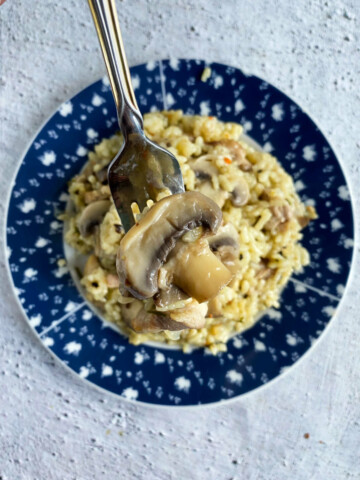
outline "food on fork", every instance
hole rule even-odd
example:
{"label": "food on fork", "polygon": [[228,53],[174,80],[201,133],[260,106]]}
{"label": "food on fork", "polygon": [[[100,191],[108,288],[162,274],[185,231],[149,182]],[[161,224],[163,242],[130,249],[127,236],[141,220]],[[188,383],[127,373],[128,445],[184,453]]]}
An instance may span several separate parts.
{"label": "food on fork", "polygon": [[164,192],[159,194],[156,202],[135,215],[136,225],[125,234],[110,196],[105,170],[122,143],[120,134],[101,142],[89,156],[89,160],[82,172],[71,181],[69,190],[72,206],[68,213],[67,242],[81,253],[90,254],[80,278],[89,301],[101,309],[106,319],[116,324],[132,343],[137,344],[151,340],[178,345],[186,352],[193,347],[207,347],[214,353],[225,350],[227,339],[251,326],[268,307],[278,307],[281,291],[294,271],[298,271],[309,262],[308,252],[301,246],[302,230],[316,215],[314,208],[301,203],[291,178],[273,156],[252,147],[241,136],[243,127],[234,123],[224,123],[213,117],[185,115],[180,111],[150,113],[144,116],[144,126],[147,136],[172,152],[180,162],[186,193],[169,196]]}
{"label": "food on fork", "polygon": [[152,321],[147,326],[144,320],[140,326],[136,316],[127,322],[136,331],[145,332],[167,330],[180,330],[186,328],[200,328],[204,326],[207,307],[201,305],[217,295],[223,286],[230,282],[232,275],[230,271],[212,251],[206,239],[207,235],[216,233],[222,220],[221,210],[215,202],[198,192],[186,192],[164,198],[151,207],[149,211],[140,219],[122,239],[117,254],[116,266],[120,282],[120,291],[125,296],[129,295],[140,300],[154,299],[154,310],[158,312],[158,322]]}

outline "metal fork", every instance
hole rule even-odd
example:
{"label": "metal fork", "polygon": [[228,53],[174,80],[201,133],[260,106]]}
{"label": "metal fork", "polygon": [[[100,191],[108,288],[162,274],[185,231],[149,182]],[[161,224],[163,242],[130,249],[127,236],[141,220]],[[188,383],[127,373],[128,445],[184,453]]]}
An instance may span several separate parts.
{"label": "metal fork", "polygon": [[88,0],[105,62],[116,106],[119,125],[124,137],[124,144],[110,165],[108,171],[108,180],[113,200],[125,231],[128,231],[135,222],[131,206],[135,201],[141,210],[145,209],[148,199],[156,200],[156,194],[165,189],[170,190],[171,194],[184,192],[183,180],[179,164],[175,157],[170,152],[151,141],[144,134],[142,116],[138,107],[132,85],[116,11],[115,0]]}

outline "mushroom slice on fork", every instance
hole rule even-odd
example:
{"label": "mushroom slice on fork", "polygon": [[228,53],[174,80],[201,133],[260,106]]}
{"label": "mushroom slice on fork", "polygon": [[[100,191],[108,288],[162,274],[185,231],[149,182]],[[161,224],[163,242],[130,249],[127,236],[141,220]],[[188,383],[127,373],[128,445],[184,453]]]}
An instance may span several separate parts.
{"label": "mushroom slice on fork", "polygon": [[135,298],[142,299],[153,297],[158,291],[158,275],[160,267],[165,263],[169,254],[174,248],[177,242],[186,232],[199,226],[203,227],[205,233],[215,233],[221,224],[222,216],[220,208],[210,199],[197,192],[187,192],[182,194],[172,195],[163,199],[154,205],[137,224],[132,227],[122,240],[117,255],[117,270],[123,290],[130,292]]}

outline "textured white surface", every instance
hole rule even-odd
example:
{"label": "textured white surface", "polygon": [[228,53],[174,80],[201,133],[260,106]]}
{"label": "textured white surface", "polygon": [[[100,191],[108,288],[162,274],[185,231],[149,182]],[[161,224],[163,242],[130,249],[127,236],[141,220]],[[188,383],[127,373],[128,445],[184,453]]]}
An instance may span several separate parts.
{"label": "textured white surface", "polygon": [[[188,410],[162,409],[134,405],[99,391],[77,378],[55,361],[31,333],[16,303],[7,278],[3,252],[0,261],[0,475],[1,480],[34,479],[160,479],[254,480],[303,479],[360,479],[360,380],[359,357],[360,333],[360,294],[359,233],[358,229],[356,263],[351,282],[332,327],[314,351],[284,377],[268,387],[226,406]],[[285,91],[313,115],[341,158],[351,185],[358,216],[360,212],[359,80],[360,76],[360,5],[358,0],[297,0],[250,0],[218,2],[214,0],[126,0],[118,2],[124,39],[130,65],[165,57],[196,57],[231,64],[262,77]],[[104,68],[86,1],[8,0],[0,9],[1,34],[0,179],[0,212],[2,225],[9,183],[22,153],[34,132],[59,103],[103,74]]]}

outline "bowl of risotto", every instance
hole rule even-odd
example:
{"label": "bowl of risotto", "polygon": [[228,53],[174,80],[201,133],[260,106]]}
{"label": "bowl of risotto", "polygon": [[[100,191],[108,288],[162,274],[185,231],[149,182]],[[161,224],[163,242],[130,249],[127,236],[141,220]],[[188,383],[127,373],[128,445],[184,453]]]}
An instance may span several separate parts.
{"label": "bowl of risotto", "polygon": [[[232,399],[254,390],[276,378],[296,362],[310,349],[330,322],[343,295],[350,269],[353,245],[353,226],[350,196],[342,169],[330,145],[311,119],[294,102],[269,84],[232,67],[195,60],[173,60],[144,64],[131,71],[147,137],[173,152],[181,166],[186,193],[172,199],[164,191],[141,212],[134,206],[135,230],[125,233],[111,198],[107,177],[107,168],[122,143],[108,81],[100,80],[60,106],[37,135],[21,162],[10,198],[7,225],[7,246],[12,282],[27,320],[46,347],[83,379],[129,400],[161,405],[196,405]],[[165,241],[170,235],[161,219],[175,214],[180,227],[169,217],[175,241]],[[187,202],[195,205],[189,222]]]}

